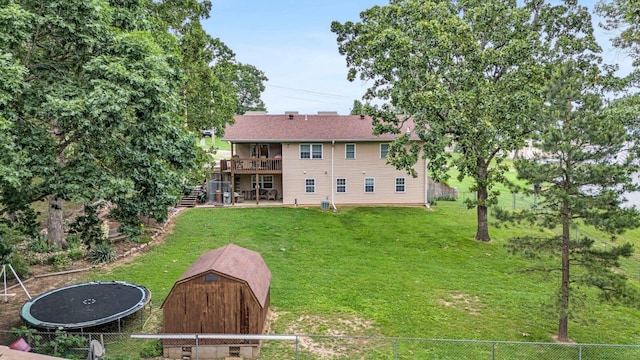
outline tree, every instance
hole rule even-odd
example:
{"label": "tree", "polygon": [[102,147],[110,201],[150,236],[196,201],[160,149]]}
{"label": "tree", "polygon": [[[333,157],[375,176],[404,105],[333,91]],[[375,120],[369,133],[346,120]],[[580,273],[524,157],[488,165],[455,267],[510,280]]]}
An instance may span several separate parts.
{"label": "tree", "polygon": [[236,98],[237,104],[235,112],[237,114],[243,114],[249,111],[266,111],[266,107],[260,96],[265,89],[264,82],[269,80],[264,73],[264,72],[249,64],[238,63],[234,66],[236,67],[234,83],[236,90]]}
{"label": "tree", "polygon": [[15,15],[24,20],[13,27],[3,27],[0,34],[1,47],[21,70],[20,79],[23,89],[15,92],[0,110],[0,116],[9,120],[9,135],[15,143],[13,154],[22,154],[24,161],[20,165],[23,175],[16,181],[3,183],[0,196],[2,203],[0,214],[11,213],[29,206],[34,201],[49,199],[48,242],[54,246],[65,246],[62,212],[65,200],[87,203],[101,199],[110,199],[116,206],[113,216],[122,223],[122,230],[135,234],[140,231],[139,215],[161,220],[167,217],[167,207],[173,205],[180,193],[184,176],[194,165],[195,149],[193,138],[184,127],[179,113],[180,73],[172,66],[179,55],[171,45],[169,34],[151,34],[142,1],[118,2],[53,0],[39,3],[24,1],[3,3],[0,13],[3,22]]}
{"label": "tree", "polygon": [[[518,6],[516,1],[464,1],[392,0],[388,6],[376,6],[361,13],[361,23],[332,23],[332,31],[337,34],[340,54],[345,55],[349,70],[348,79],[352,81],[357,77],[373,84],[364,95],[364,101],[382,100],[382,105],[365,105],[365,112],[373,116],[377,132],[398,133],[398,124],[410,116],[416,125],[415,131],[423,142],[421,146],[407,146],[409,137],[401,134],[390,147],[391,164],[416,176],[412,168],[421,156],[429,158],[429,169],[436,179],[446,179],[447,163],[459,168],[461,178],[469,176],[474,179],[473,191],[477,191],[477,200],[468,202],[469,207],[477,206],[477,240],[489,241],[487,208],[496,203],[497,191],[493,190],[494,184],[506,181],[503,175],[506,168],[503,162],[509,152],[523,146],[524,141],[537,127],[537,110],[541,105],[538,92],[542,79],[541,66],[538,61],[541,35],[533,24],[537,9],[529,2],[524,6]],[[446,149],[454,145],[462,155],[454,158]],[[397,109],[406,116],[398,118]]]}
{"label": "tree", "polygon": [[547,107],[541,115],[545,120],[539,132],[540,139],[536,146],[540,151],[534,160],[520,159],[515,162],[518,178],[526,181],[525,192],[535,191],[541,200],[536,207],[518,212],[498,211],[496,216],[504,221],[523,222],[551,231],[542,231],[535,235],[519,237],[511,240],[509,247],[513,252],[522,253],[537,260],[535,265],[540,269],[541,259],[550,259],[558,265],[542,268],[548,272],[559,272],[560,278],[558,297],[558,340],[568,341],[568,322],[571,309],[570,303],[571,295],[583,285],[594,286],[601,290],[603,299],[615,299],[627,302],[635,295],[628,288],[628,276],[611,270],[619,265],[619,258],[632,256],[631,244],[608,245],[602,250],[596,246],[596,239],[585,236],[579,237],[572,231],[579,225],[590,225],[608,235],[607,241],[614,241],[617,235],[640,224],[640,214],[635,208],[623,207],[624,193],[638,189],[632,178],[639,170],[637,150],[633,148],[634,135],[629,127],[631,118],[626,104],[617,102],[605,103],[605,85],[616,84],[610,73],[602,73],[594,57],[566,58],[550,69],[550,78],[545,92]]}
{"label": "tree", "polygon": [[361,101],[356,99],[357,100],[354,100],[352,108],[350,114],[353,115],[359,115],[363,113],[363,105]]}
{"label": "tree", "polygon": [[240,63],[235,58],[235,53],[218,38],[214,38],[205,32],[200,21],[208,17],[211,6],[210,1],[201,1],[194,0],[184,1],[165,0],[149,3],[151,10],[158,15],[158,27],[160,32],[170,32],[174,35],[182,54],[182,62],[181,67],[185,73],[183,80],[183,109],[187,126],[194,131],[205,129],[215,129],[217,134],[224,134],[224,129],[227,123],[232,123],[234,113],[241,114],[249,110],[264,110],[265,106],[260,97],[267,79],[263,72],[252,65]]}
{"label": "tree", "polygon": [[624,49],[628,49],[636,59],[635,66],[640,65],[640,3],[636,0],[611,0],[607,2],[602,0],[596,7],[597,11],[605,17],[606,21],[603,27],[607,30],[619,31],[618,36],[613,39],[613,44],[617,47]]}

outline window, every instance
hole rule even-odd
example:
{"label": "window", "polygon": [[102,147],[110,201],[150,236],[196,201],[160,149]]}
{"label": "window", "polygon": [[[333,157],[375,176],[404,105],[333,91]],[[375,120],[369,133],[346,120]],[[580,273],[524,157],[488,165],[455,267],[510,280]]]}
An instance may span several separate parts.
{"label": "window", "polygon": [[269,145],[267,144],[250,144],[250,157],[269,157]]}
{"label": "window", "polygon": [[354,144],[345,144],[345,158],[348,159],[355,159],[356,157],[356,145]]}
{"label": "window", "polygon": [[205,282],[218,282],[219,280],[219,276],[215,274],[206,274],[205,277]]}
{"label": "window", "polygon": [[380,144],[380,158],[385,159],[386,159],[389,151],[389,144],[387,143],[383,144]]}
{"label": "window", "polygon": [[306,180],[305,178],[305,193],[315,193],[315,179],[311,178],[307,178]]}
{"label": "window", "polygon": [[322,144],[300,144],[300,159],[322,159]]}
{"label": "window", "polygon": [[373,178],[365,178],[364,181],[364,187],[365,193],[373,193],[375,190],[375,179]]}
{"label": "window", "polygon": [[[273,175],[260,175],[259,178],[259,183],[260,189],[272,189],[274,184],[274,179]],[[255,190],[256,184],[256,176],[252,174],[251,179],[251,188]]]}
{"label": "window", "polygon": [[406,182],[405,178],[402,178],[398,177],[400,178],[395,178],[395,192],[405,192],[406,186],[405,188]]}
{"label": "window", "polygon": [[339,193],[346,193],[346,178],[337,178],[336,181],[336,192]]}

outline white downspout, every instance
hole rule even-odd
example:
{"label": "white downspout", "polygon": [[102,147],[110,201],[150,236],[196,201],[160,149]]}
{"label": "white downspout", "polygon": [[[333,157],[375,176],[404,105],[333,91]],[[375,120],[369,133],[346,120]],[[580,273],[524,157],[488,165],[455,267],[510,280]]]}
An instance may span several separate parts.
{"label": "white downspout", "polygon": [[337,212],[337,208],[334,202],[334,181],[335,183],[334,174],[334,164],[335,144],[335,140],[332,140],[332,144],[331,165],[331,204],[333,208],[334,213]]}
{"label": "white downspout", "polygon": [[428,160],[429,159],[425,158],[425,165],[424,163],[425,168],[424,173],[425,181],[424,186],[425,192],[424,199],[425,207],[427,208],[431,208],[430,205],[428,197],[429,190],[428,181],[429,183],[428,172]]}

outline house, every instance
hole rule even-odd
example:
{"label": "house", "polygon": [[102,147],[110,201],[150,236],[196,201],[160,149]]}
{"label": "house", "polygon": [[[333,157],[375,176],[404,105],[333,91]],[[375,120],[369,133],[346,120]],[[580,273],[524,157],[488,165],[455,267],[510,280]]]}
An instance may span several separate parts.
{"label": "house", "polygon": [[[270,301],[270,291],[271,273],[260,254],[233,244],[229,244],[204,254],[190,266],[174,285],[162,306],[163,312],[163,332],[169,334],[259,334],[263,332]],[[259,342],[251,340],[200,340],[196,351],[196,344],[189,340],[172,339],[163,341],[164,356],[168,358],[183,358],[197,353],[200,359],[214,359],[232,356],[246,358],[257,357],[259,353]]]}
{"label": "house", "polygon": [[[232,143],[232,158],[220,161],[221,179],[231,187],[226,190],[241,194],[245,201],[281,200],[283,205],[320,205],[328,202],[334,207],[342,205],[425,205],[428,201],[427,193],[433,195],[433,183],[426,179],[426,160],[419,160],[414,167],[418,174],[416,178],[386,163],[389,145],[396,138],[394,134],[373,135],[372,118],[362,115],[339,115],[334,112],[320,112],[316,115],[304,115],[293,111],[278,115],[269,115],[265,113],[253,113],[235,117],[235,123],[227,127],[223,140]],[[401,133],[410,133],[412,141],[420,141],[409,118],[402,126]]]}

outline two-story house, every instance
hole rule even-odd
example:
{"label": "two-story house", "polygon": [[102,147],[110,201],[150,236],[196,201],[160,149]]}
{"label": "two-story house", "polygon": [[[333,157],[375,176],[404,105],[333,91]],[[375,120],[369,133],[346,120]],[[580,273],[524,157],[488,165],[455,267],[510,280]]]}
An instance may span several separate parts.
{"label": "two-story house", "polygon": [[[227,127],[223,140],[232,143],[232,158],[221,161],[220,168],[224,179],[230,183],[233,191],[248,200],[273,199],[281,200],[283,205],[319,205],[327,200],[332,206],[372,204],[405,205],[426,205],[429,182],[426,175],[426,160],[419,161],[414,167],[419,175],[416,179],[402,170],[397,170],[386,162],[390,142],[394,139],[394,135],[386,134],[379,136],[373,135],[372,118],[362,115],[339,115],[333,112],[320,112],[316,115],[307,115],[289,112],[279,115],[255,114],[236,116],[234,124]],[[414,130],[413,122],[407,121],[401,130],[410,133]],[[418,135],[412,135],[413,140],[419,141]]]}

